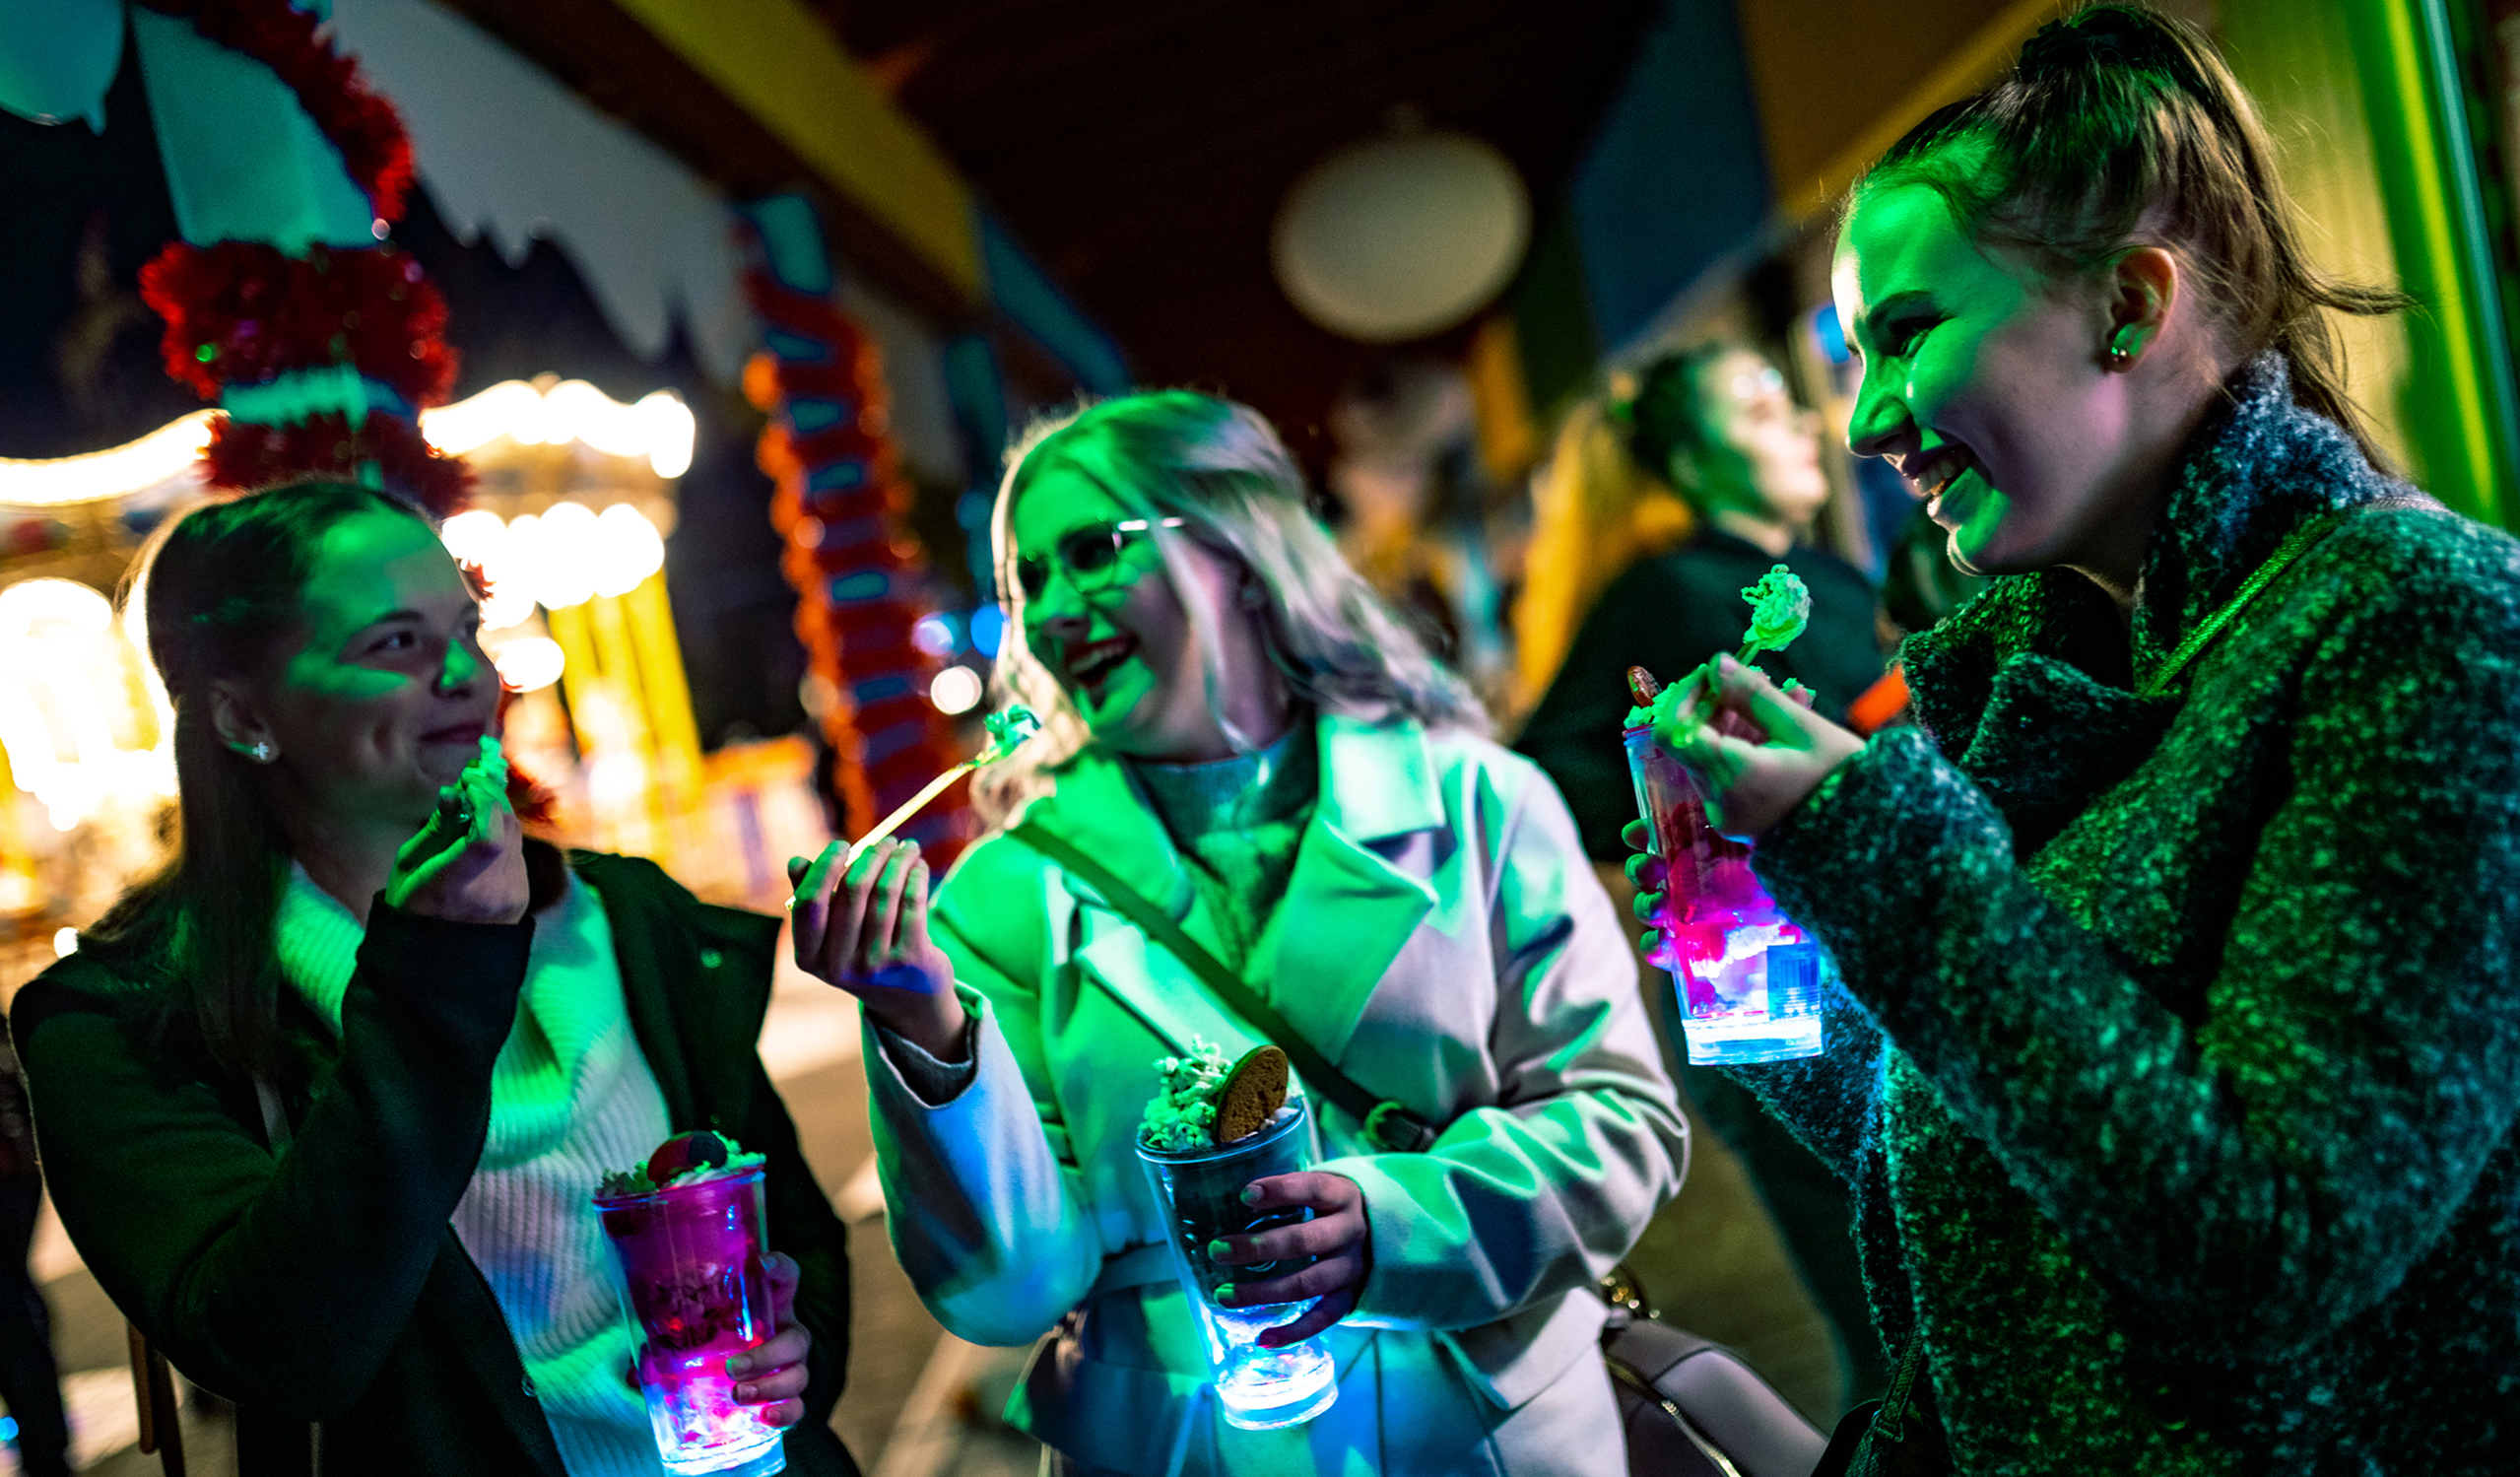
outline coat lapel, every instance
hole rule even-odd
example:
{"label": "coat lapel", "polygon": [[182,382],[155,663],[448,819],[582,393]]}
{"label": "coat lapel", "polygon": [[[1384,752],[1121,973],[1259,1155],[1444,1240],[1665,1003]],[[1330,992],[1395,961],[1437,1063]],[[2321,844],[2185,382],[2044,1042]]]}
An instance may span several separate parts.
{"label": "coat lapel", "polygon": [[[1422,730],[1412,723],[1371,724],[1338,714],[1319,719],[1322,794],[1300,842],[1289,886],[1257,947],[1247,977],[1295,1030],[1334,1063],[1345,1048],[1375,987],[1435,902],[1430,878],[1444,816]],[[1120,764],[1091,750],[1060,772],[1057,790],[1028,816],[1075,843],[1180,920],[1196,901],[1181,856]],[[1214,998],[1190,969],[1113,914],[1089,885],[1070,876],[1066,888],[1093,910],[1077,960],[1119,1003],[1178,1050],[1198,1035],[1236,1051],[1264,1039]]]}
{"label": "coat lapel", "polygon": [[[1191,912],[1196,897],[1179,853],[1121,764],[1098,750],[1088,750],[1060,772],[1054,793],[1034,803],[1025,818],[1071,842],[1113,872],[1119,880],[1180,921]],[[1075,958],[1093,979],[1175,1052],[1187,1052],[1195,1036],[1234,1050],[1257,1043],[1258,1038],[1220,1004],[1186,965],[1142,935],[1088,881],[1060,870],[1064,890],[1086,910]]]}
{"label": "coat lapel", "polygon": [[1271,1004],[1327,1058],[1338,1063],[1377,985],[1436,902],[1430,875],[1440,860],[1435,840],[1445,820],[1423,731],[1414,723],[1371,724],[1332,713],[1319,722],[1322,796],[1303,837],[1290,882],[1256,953],[1261,983]]}

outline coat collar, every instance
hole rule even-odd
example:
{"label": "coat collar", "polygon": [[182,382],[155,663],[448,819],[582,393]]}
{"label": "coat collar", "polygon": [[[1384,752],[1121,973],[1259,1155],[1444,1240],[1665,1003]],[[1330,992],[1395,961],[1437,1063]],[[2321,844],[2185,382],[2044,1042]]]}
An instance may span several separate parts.
{"label": "coat collar", "polygon": [[2411,492],[2376,471],[2342,428],[2293,402],[2286,361],[2270,352],[2233,374],[2223,404],[2202,425],[2177,472],[2146,550],[2131,627],[2092,581],[2068,571],[2049,571],[2002,578],[1941,625],[1910,638],[1900,651],[1919,720],[2008,817],[2020,856],[2033,853],[2100,794],[2133,772],[2160,742],[2184,700],[2134,696],[2138,677],[2158,667],[2191,632],[2221,607],[2295,527],[2326,512]]}
{"label": "coat collar", "polygon": [[1993,696],[1999,669],[2017,657],[2031,655],[2065,662],[2103,687],[2126,689],[2168,657],[2188,633],[2218,609],[2296,526],[2323,513],[2412,492],[2371,467],[2343,428],[2294,402],[2286,360],[2270,351],[2238,369],[2225,386],[2224,399],[2195,434],[2155,522],[2142,566],[2131,632],[2096,585],[2070,571],[2049,571],[2001,578],[1939,626],[1909,638],[1900,651],[1918,716],[1950,753],[1965,752]]}
{"label": "coat collar", "polygon": [[[1289,886],[1253,955],[1247,977],[1317,1050],[1337,1061],[1372,991],[1434,902],[1429,879],[1436,848],[1424,839],[1446,824],[1437,776],[1423,728],[1411,720],[1377,721],[1326,711],[1318,719],[1321,793],[1299,844]],[[1122,763],[1098,748],[1088,748],[1056,772],[1055,791],[1034,803],[1025,817],[1087,850],[1127,884],[1180,919],[1198,906],[1185,862]],[[1130,928],[1099,925],[1077,958],[1124,1006],[1180,1048],[1193,1033],[1215,1039],[1231,1018],[1186,968]],[[1101,907],[1103,901],[1080,879],[1064,878],[1066,890],[1082,903]],[[1245,1028],[1232,1035],[1257,1041],[1258,1034]]]}

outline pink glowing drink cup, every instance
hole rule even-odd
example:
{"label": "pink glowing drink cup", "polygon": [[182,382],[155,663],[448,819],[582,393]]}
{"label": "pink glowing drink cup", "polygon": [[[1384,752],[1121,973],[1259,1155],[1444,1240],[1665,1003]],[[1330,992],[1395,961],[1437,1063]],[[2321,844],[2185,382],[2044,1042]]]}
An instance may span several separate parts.
{"label": "pink glowing drink cup", "polygon": [[1771,1062],[1817,1055],[1824,1045],[1820,1000],[1824,956],[1819,946],[1781,912],[1751,870],[1751,844],[1724,837],[1709,823],[1702,792],[1685,767],[1643,725],[1625,728],[1624,738],[1641,815],[1650,827],[1653,853],[1667,864],[1662,907],[1651,920],[1658,932],[1650,960],[1672,975],[1688,1061],[1693,1065]]}
{"label": "pink glowing drink cup", "polygon": [[764,1477],[785,1467],[780,1429],[762,1421],[758,1407],[739,1403],[724,1362],[768,1340],[774,1329],[769,1284],[763,1263],[763,1172],[759,1169],[645,1193],[594,1198],[615,1257],[623,1303],[639,1337],[637,1373],[664,1468],[677,1477],[716,1474]]}

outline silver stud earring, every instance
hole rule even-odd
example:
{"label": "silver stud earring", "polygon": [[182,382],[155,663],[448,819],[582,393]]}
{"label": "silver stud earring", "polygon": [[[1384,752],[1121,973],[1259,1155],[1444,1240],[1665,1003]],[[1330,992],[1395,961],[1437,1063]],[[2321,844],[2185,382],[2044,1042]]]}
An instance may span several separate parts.
{"label": "silver stud earring", "polygon": [[277,752],[273,745],[267,741],[257,741],[245,751],[248,757],[258,764],[267,764],[273,761]]}
{"label": "silver stud earring", "polygon": [[2112,343],[2107,352],[2107,365],[2110,369],[2122,371],[2131,367],[2134,357],[2127,345],[2127,334],[2121,333]]}

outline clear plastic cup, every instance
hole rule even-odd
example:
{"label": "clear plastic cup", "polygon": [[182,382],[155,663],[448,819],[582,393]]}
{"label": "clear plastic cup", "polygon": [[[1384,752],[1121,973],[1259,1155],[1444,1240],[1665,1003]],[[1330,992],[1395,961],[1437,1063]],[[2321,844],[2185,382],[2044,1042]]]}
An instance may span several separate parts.
{"label": "clear plastic cup", "polygon": [[1693,1065],[1772,1062],[1813,1056],[1824,1049],[1821,986],[1828,966],[1823,950],[1778,909],[1750,867],[1751,844],[1721,836],[1708,821],[1703,794],[1684,764],[1653,740],[1650,726],[1625,728],[1624,739],[1641,815],[1649,825],[1653,853],[1667,864],[1662,909],[1650,920],[1659,933],[1649,958],[1672,975],[1688,1062]]}
{"label": "clear plastic cup", "polygon": [[738,1403],[725,1360],[766,1342],[774,1330],[769,1285],[763,1264],[763,1172],[758,1169],[734,1175],[631,1196],[594,1198],[614,1254],[620,1294],[638,1338],[637,1374],[663,1466],[676,1477],[722,1473],[740,1477],[766,1477],[785,1468],[781,1430],[761,1420],[760,1407]]}
{"label": "clear plastic cup", "polygon": [[1273,1350],[1258,1345],[1260,1332],[1294,1320],[1313,1306],[1312,1302],[1226,1308],[1215,1302],[1219,1286],[1286,1276],[1309,1263],[1310,1258],[1238,1266],[1220,1265],[1209,1258],[1206,1247],[1219,1237],[1253,1233],[1311,1219],[1308,1208],[1251,1209],[1240,1197],[1252,1180],[1305,1170],[1314,1163],[1309,1112],[1298,1098],[1260,1130],[1230,1145],[1203,1150],[1161,1151],[1138,1143],[1137,1150],[1161,1207],[1165,1211],[1176,1268],[1207,1338],[1221,1409],[1228,1425],[1247,1430],[1271,1430],[1304,1423],[1331,1407],[1337,1397],[1335,1358],[1316,1338]]}

